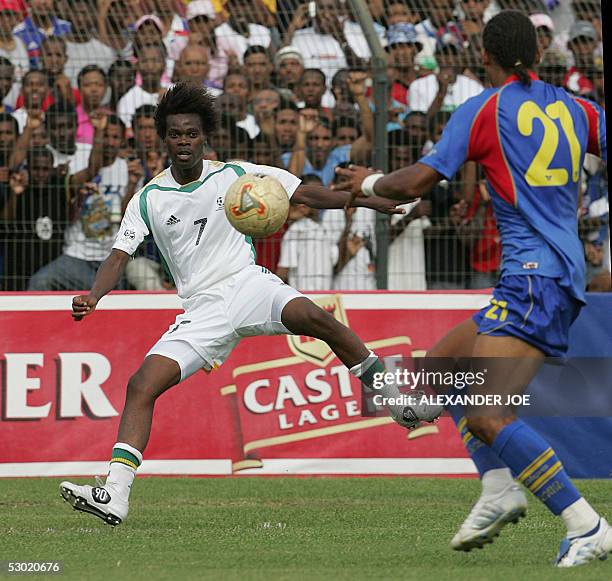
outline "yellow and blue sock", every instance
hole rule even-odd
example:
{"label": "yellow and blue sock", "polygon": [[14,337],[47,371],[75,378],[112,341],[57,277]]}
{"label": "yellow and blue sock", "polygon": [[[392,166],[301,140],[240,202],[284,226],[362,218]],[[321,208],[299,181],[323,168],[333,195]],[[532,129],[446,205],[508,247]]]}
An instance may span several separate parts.
{"label": "yellow and blue sock", "polygon": [[512,471],[516,478],[547,506],[553,514],[560,515],[566,509],[581,499],[581,495],[573,484],[554,451],[542,437],[526,425],[522,420],[518,419],[504,427],[499,433],[492,444],[491,448]]}
{"label": "yellow and blue sock", "polygon": [[[464,414],[464,406],[454,405],[447,408],[459,430],[464,446],[471,457],[478,471],[481,479],[486,472],[493,470],[507,469],[506,465],[489,446],[474,436],[467,428],[467,420]],[[508,473],[508,482],[512,482],[512,477]]]}

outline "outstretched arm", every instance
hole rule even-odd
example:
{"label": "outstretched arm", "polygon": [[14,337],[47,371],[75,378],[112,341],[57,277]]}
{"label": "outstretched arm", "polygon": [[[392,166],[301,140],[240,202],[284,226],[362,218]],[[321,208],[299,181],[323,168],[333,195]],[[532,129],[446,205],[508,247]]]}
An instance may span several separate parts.
{"label": "outstretched arm", "polygon": [[130,257],[127,253],[117,249],[113,249],[108,257],[100,266],[96,274],[93,286],[88,295],[81,295],[73,298],[72,307],[73,311],[72,315],[75,321],[79,321],[84,317],[90,314],[94,311],[99,300],[114,288],[118,283]]}
{"label": "outstretched arm", "polygon": [[325,187],[312,184],[301,184],[295,191],[290,200],[292,204],[304,204],[312,208],[323,209],[339,209],[348,206],[370,208],[386,214],[402,214],[406,212],[403,209],[397,208],[397,203],[391,200],[383,198],[378,196],[366,197],[359,195],[353,197],[346,191],[336,191]]}
{"label": "outstretched arm", "polygon": [[[387,198],[400,202],[406,202],[422,196],[430,191],[433,186],[445,177],[427,165],[419,162],[386,175],[377,174],[383,176],[378,179],[372,187],[375,196]],[[364,180],[368,177],[377,173],[373,170],[360,166],[353,166],[346,168],[337,168],[336,173],[344,178],[334,189],[351,191],[351,199],[365,195],[362,188]],[[369,185],[366,181],[366,191]]]}

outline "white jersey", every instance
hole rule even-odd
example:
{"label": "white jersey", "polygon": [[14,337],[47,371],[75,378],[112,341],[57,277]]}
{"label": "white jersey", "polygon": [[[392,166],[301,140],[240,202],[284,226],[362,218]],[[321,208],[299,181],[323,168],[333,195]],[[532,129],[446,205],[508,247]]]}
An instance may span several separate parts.
{"label": "white jersey", "polygon": [[199,180],[181,186],[172,175],[171,168],[166,169],[152,180],[130,200],[113,247],[132,255],[148,233],[152,233],[159,250],[175,282],[179,296],[184,300],[202,293],[219,282],[238,273],[255,262],[254,250],[250,239],[233,228],[226,216],[224,208],[225,194],[234,181],[243,174],[250,173],[269,175],[279,180],[291,198],[301,181],[297,177],[282,169],[243,162],[225,163],[205,160]]}
{"label": "white jersey", "polygon": [[[129,175],[127,163],[124,159],[117,157],[111,164],[102,168],[93,182],[95,186],[89,195],[81,197],[79,215],[77,219],[66,228],[64,236],[64,254],[76,258],[89,261],[104,261],[110,253],[121,220],[123,200],[126,194],[129,180]],[[79,159],[78,155],[70,163],[71,173],[75,173],[72,168],[78,167],[80,172]]]}

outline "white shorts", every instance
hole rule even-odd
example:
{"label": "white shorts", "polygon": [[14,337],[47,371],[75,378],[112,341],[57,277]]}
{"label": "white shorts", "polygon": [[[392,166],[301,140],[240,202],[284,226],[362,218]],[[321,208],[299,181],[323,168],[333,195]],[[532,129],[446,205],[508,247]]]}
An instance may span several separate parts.
{"label": "white shorts", "polygon": [[303,297],[301,293],[282,282],[280,278],[261,266],[252,265],[236,275],[185,301],[185,312],[177,317],[175,322],[146,355],[161,355],[177,361],[181,370],[182,381],[200,369],[209,370],[219,366],[225,361],[242,337],[262,335],[292,334],[281,322],[281,313],[286,304],[294,298]]}

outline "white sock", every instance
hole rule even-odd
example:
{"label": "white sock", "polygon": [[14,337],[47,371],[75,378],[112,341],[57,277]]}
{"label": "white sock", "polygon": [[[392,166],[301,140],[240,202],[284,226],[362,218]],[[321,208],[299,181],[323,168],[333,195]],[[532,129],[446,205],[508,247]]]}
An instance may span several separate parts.
{"label": "white sock", "polygon": [[137,471],[126,465],[118,462],[110,462],[108,475],[105,483],[105,487],[111,488],[126,500],[129,498],[130,490]]}
{"label": "white sock", "polygon": [[562,511],[560,515],[564,522],[568,530],[567,537],[572,538],[584,535],[593,529],[598,525],[600,518],[598,514],[584,498],[580,498]]}
{"label": "white sock", "polygon": [[484,473],[481,478],[482,488],[482,496],[491,496],[499,494],[514,482],[511,472],[509,468],[501,468],[497,469],[492,469]]}
{"label": "white sock", "polygon": [[113,453],[105,486],[113,489],[127,500],[136,472],[137,467],[142,463],[142,453],[131,445],[121,442],[117,442],[113,447]]}

